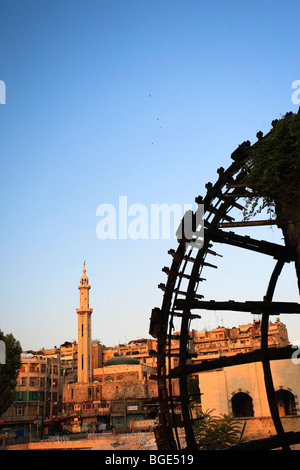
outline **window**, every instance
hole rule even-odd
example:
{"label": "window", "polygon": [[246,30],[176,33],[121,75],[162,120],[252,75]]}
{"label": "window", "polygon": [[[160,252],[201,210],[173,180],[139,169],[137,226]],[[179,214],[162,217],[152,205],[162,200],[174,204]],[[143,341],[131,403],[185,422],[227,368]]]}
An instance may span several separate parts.
{"label": "window", "polygon": [[280,416],[296,415],[297,413],[296,409],[295,396],[288,390],[282,389],[275,391],[275,397],[277,404]]}
{"label": "window", "polygon": [[252,399],[249,394],[243,392],[239,392],[239,393],[234,394],[231,400],[232,404],[232,412],[234,417],[253,417],[254,413]]}
{"label": "window", "polygon": [[24,416],[24,408],[22,405],[21,407],[17,407],[16,410],[16,414],[19,418],[19,416]]}
{"label": "window", "polygon": [[29,380],[29,386],[32,387],[39,387],[39,378],[37,377],[30,377]]}
{"label": "window", "polygon": [[39,399],[39,392],[37,391],[29,391],[29,401],[38,401]]}
{"label": "window", "polygon": [[27,397],[27,392],[25,392],[19,391],[15,392],[15,401],[26,401]]}
{"label": "window", "polygon": [[21,385],[23,386],[27,386],[27,377],[22,377],[21,380]]}
{"label": "window", "polygon": [[85,410],[89,409],[93,409],[94,407],[94,405],[92,404],[87,403],[83,405],[83,409],[87,409]]}

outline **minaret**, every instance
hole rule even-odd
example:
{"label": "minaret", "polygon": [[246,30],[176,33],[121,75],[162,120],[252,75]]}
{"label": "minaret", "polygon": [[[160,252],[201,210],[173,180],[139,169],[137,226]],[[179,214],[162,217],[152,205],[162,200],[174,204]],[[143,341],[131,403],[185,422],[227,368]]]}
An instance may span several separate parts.
{"label": "minaret", "polygon": [[85,261],[84,263],[83,274],[80,280],[80,284],[78,288],[80,292],[80,307],[77,311],[78,317],[78,380],[77,378],[78,383],[88,383],[92,381],[91,352],[91,315],[93,310],[89,308],[89,289],[91,288],[87,275],[86,277]]}

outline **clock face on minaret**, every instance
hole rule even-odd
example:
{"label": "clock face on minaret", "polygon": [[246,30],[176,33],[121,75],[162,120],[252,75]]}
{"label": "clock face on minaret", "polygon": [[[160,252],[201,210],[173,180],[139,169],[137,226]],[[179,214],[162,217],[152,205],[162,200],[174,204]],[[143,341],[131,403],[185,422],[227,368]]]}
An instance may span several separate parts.
{"label": "clock face on minaret", "polygon": [[91,315],[93,310],[89,308],[89,291],[91,287],[86,273],[85,264],[84,265],[83,273],[78,288],[80,292],[80,306],[77,310],[78,318],[78,383],[86,383],[91,382],[92,378],[91,361],[91,343],[92,339],[91,334]]}

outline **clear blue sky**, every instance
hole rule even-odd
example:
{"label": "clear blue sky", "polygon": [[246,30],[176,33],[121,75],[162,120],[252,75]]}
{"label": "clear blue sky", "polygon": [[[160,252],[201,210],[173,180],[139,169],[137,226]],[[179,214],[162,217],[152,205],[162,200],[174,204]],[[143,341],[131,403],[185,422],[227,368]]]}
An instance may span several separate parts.
{"label": "clear blue sky", "polygon": [[[189,204],[199,194],[204,194],[206,181],[215,181],[217,167],[230,165],[230,153],[244,140],[255,141],[257,130],[268,131],[272,120],[298,108],[292,101],[292,82],[300,79],[299,60],[299,25],[300,5],[293,1],[239,0],[158,0],[0,0],[0,79],[6,83],[6,105],[0,105],[1,193],[1,331],[13,333],[24,349],[58,346],[66,340],[77,339],[78,286],[84,259],[92,288],[90,294],[93,317],[93,336],[108,346],[148,335],[151,308],[161,305],[162,293],[156,286],[166,279],[160,268],[171,265],[167,249],[176,247],[174,240],[99,240],[96,235],[97,207],[103,203],[117,204],[119,196],[126,195],[130,204]],[[235,252],[232,257],[224,256],[222,266],[206,285],[208,299],[261,299],[273,265],[252,256],[248,258],[247,281],[243,282],[239,255]],[[226,327],[241,324],[253,319],[242,314],[224,315],[221,319],[210,313],[197,322],[197,328],[214,327],[221,320]],[[281,283],[281,296],[298,302],[294,272],[290,270]],[[299,323],[294,318],[286,320],[291,339],[300,339]],[[269,230],[256,235],[278,240],[281,235]]]}

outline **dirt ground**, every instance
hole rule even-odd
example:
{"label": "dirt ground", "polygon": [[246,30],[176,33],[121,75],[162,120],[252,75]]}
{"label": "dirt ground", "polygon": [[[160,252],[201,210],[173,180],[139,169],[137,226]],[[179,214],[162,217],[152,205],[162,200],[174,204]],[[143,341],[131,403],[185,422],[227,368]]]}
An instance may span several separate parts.
{"label": "dirt ground", "polygon": [[73,441],[68,439],[64,440],[59,439],[29,443],[27,444],[11,445],[7,446],[7,450],[66,450],[70,449],[87,450],[113,450],[117,451],[128,450],[157,450],[155,438],[153,433],[131,433],[133,434],[108,435],[99,437]]}
{"label": "dirt ground", "polygon": [[118,451],[127,450],[157,450],[157,447],[154,436],[149,439],[149,436],[140,436],[134,439],[132,435],[127,436],[129,437],[124,436],[116,437],[110,440],[106,440],[102,442],[97,441],[93,446],[93,441],[90,442],[91,446],[90,450],[114,450]]}

